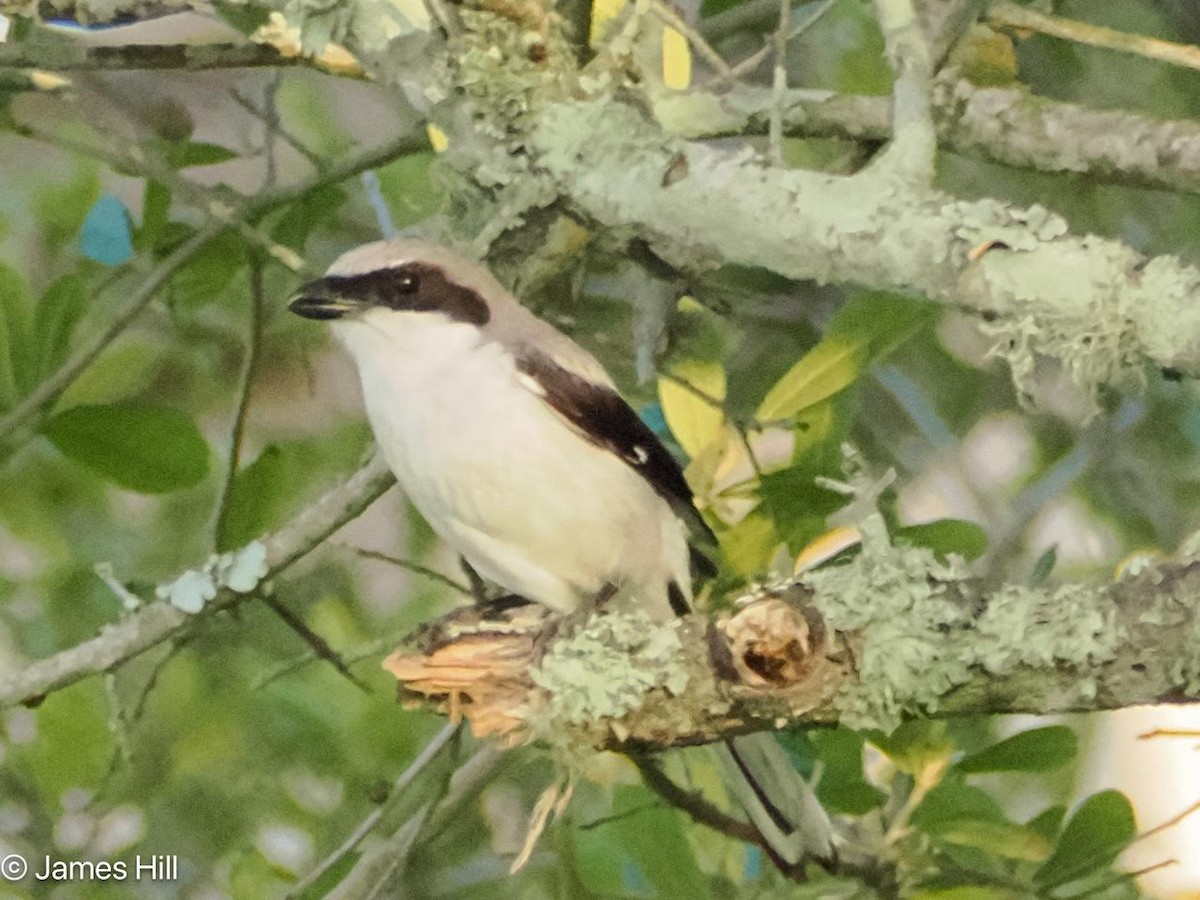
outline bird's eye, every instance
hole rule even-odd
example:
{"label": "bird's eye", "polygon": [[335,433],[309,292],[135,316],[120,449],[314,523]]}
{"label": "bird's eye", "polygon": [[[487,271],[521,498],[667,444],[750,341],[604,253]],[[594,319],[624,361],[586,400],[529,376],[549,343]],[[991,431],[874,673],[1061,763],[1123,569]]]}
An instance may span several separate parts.
{"label": "bird's eye", "polygon": [[415,273],[409,272],[399,272],[397,279],[396,288],[400,293],[407,294],[416,293],[421,283],[419,278]]}

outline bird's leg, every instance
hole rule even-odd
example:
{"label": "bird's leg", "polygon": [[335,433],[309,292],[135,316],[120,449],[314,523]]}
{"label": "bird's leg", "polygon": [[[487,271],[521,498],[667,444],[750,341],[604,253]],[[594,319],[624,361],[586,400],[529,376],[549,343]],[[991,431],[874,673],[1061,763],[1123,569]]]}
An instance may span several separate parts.
{"label": "bird's leg", "polygon": [[528,598],[515,594],[507,594],[495,595],[490,591],[487,583],[476,571],[465,558],[459,556],[460,566],[468,580],[475,607],[483,619],[497,617],[510,610],[532,603]]}
{"label": "bird's leg", "polygon": [[605,582],[593,599],[591,605],[591,609],[599,610],[617,593],[617,586],[610,582]]}
{"label": "bird's leg", "polygon": [[486,607],[491,601],[485,581],[464,557],[460,556],[459,561],[461,569],[467,578],[474,602],[477,607]]}
{"label": "bird's leg", "polygon": [[515,594],[504,594],[487,600],[482,606],[486,615],[503,613],[519,607],[533,604],[534,602],[525,597]]}

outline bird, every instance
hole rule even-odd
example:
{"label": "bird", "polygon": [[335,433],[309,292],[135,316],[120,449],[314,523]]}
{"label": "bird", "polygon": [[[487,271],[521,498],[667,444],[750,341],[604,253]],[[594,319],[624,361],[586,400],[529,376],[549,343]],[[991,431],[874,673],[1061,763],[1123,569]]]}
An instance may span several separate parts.
{"label": "bird", "polygon": [[[567,616],[603,604],[629,604],[659,622],[691,611],[694,570],[717,540],[700,513],[678,462],[626,401],[600,362],[571,338],[528,310],[482,263],[441,244],[408,236],[360,245],[337,258],[324,276],[301,286],[288,308],[302,317],[326,322],[358,370],[366,413],[380,451],[413,505],[433,529],[478,575],[512,594]],[[834,859],[832,829],[827,815],[778,742],[768,734],[751,734],[714,745],[724,781],[775,855],[789,865]]]}

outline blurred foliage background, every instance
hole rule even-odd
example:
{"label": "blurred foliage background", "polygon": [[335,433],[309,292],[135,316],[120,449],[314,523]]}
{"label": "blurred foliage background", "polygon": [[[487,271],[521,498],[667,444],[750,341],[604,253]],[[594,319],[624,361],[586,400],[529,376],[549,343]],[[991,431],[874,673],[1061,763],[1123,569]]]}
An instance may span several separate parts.
{"label": "blurred foliage background", "polygon": [[[645,789],[628,761],[599,757],[522,872],[507,874],[551,768],[536,748],[491,756],[431,714],[400,709],[378,660],[419,623],[463,600],[451,585],[380,558],[381,553],[460,579],[456,564],[394,491],[270,587],[273,600],[346,659],[356,682],[319,657],[278,608],[251,600],[114,670],[4,713],[0,726],[0,854],[91,860],[177,853],[178,883],[0,883],[0,896],[238,898],[326,895],[367,849],[417,823],[394,857],[404,860],[404,897],[867,897],[895,892],[886,882],[817,874],[807,887],[785,882],[755,850],[700,828]],[[523,299],[595,352],[689,468],[689,478],[721,524],[724,590],[777,570],[823,534],[846,498],[813,482],[844,477],[843,444],[854,444],[869,470],[900,475],[880,501],[895,536],[965,555],[994,579],[1106,579],[1131,552],[1170,552],[1196,525],[1200,412],[1194,384],[1151,373],[1144,394],[1111,398],[1104,416],[1086,422],[1086,401],[1049,371],[1035,412],[1022,407],[973,320],[910,300],[786,281],[734,268],[676,287],[663,339],[647,344],[639,296],[650,277],[598,249]],[[287,314],[283,303],[300,277],[233,226],[208,239],[48,408],[0,439],[0,674],[85,641],[124,612],[113,579],[148,597],[154,584],[279,526],[357,467],[370,446],[354,376],[320,329]],[[76,73],[69,91],[3,90],[0,102],[0,414],[13,410],[88,341],[103,334],[155,265],[208,226],[188,183],[212,200],[312,183],[313,188],[263,213],[256,225],[318,273],[342,250],[437,214],[445,192],[433,149],[415,147],[362,177],[321,185],[319,173],[357,149],[421,129],[417,116],[396,91],[301,68],[266,70]],[[1146,742],[1125,758],[1128,731],[1180,722],[1154,711],[1133,725],[1108,717],[911,723],[892,736],[825,730],[781,735],[833,814],[857,821],[856,837],[901,871],[904,895],[953,900],[1138,895],[1134,871],[1177,859],[1140,882],[1142,890],[1171,896],[1200,892],[1200,834],[1186,821],[1117,858],[1132,839],[1200,798],[1191,746]],[[1200,114],[1200,73],[1034,34],[980,31],[956,60],[971,76],[1090,106],[1181,119]],[[941,152],[937,183],[949,193],[1044,205],[1066,216],[1074,231],[1118,237],[1146,254],[1175,254],[1197,265],[1198,198],[1079,176],[1040,175]],[[793,22],[820,14],[789,52],[789,83],[846,93],[887,94],[891,80],[869,3],[795,4]],[[1170,40],[1197,40],[1195,8],[1185,2],[1077,0],[1055,4],[1060,14]],[[788,138],[787,163],[847,172],[874,149],[847,141]],[[731,60],[758,50],[775,25],[768,15],[713,39]],[[669,755],[668,772],[720,796],[715,775],[684,753]],[[401,792],[391,786],[436,735],[442,747]],[[480,770],[478,787],[457,802],[452,772],[470,758]],[[14,19],[8,43],[51,41],[43,28]],[[737,0],[704,0],[699,23],[739,5]],[[375,814],[379,824],[349,853],[337,849]],[[324,860],[332,864],[313,885],[300,882]],[[637,377],[647,353],[662,377]],[[769,66],[746,78],[767,84]]]}

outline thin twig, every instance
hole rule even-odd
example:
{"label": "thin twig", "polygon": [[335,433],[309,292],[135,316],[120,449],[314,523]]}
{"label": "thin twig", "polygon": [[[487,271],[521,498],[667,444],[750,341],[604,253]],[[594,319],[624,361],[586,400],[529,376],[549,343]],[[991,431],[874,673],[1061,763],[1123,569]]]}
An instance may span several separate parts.
{"label": "thin twig", "polygon": [[702,35],[680,16],[663,0],[652,0],[650,8],[662,23],[674,29],[684,36],[702,58],[720,75],[728,77],[730,73],[730,65],[708,42]]}
{"label": "thin twig", "polygon": [[229,549],[225,540],[228,512],[240,464],[241,450],[253,382],[262,340],[264,311],[263,262],[259,254],[251,252],[249,263],[249,324],[245,358],[238,395],[238,400],[231,432],[228,464],[221,488],[214,521],[214,544],[218,552]]}
{"label": "thin twig", "polygon": [[[170,277],[193,257],[224,226],[210,221],[150,270],[145,279],[134,291],[130,299],[107,327],[96,332],[53,373],[0,420],[0,457],[31,436],[31,429],[24,427],[47,407],[132,323]],[[246,202],[240,211],[231,214],[253,223],[270,212],[287,205],[314,191],[357,175],[363,171],[383,165],[399,157],[429,149],[428,137],[423,129],[413,133],[403,134],[377,147],[367,149],[319,172],[308,180],[262,193]]]}
{"label": "thin twig", "polygon": [[1030,30],[1065,40],[1136,55],[1178,66],[1200,70],[1200,47],[1143,36],[1043,13],[1031,8],[1019,6],[1006,0],[1002,0],[989,7],[988,17],[993,25]]}
{"label": "thin twig", "polygon": [[135,171],[148,180],[158,181],[183,197],[195,208],[210,219],[235,230],[252,245],[259,246],[278,262],[294,272],[305,270],[305,262],[295,251],[275,241],[268,235],[261,232],[240,215],[235,202],[220,199],[220,189],[201,186],[182,176],[165,161],[140,152],[126,154],[109,148],[123,146],[116,136],[110,136],[103,146],[72,139],[35,126],[22,125],[18,131],[22,136],[61,147],[80,155],[96,159],[119,171]]}
{"label": "thin twig", "polygon": [[773,37],[774,55],[773,84],[773,95],[768,126],[768,141],[769,155],[771,162],[778,166],[783,166],[783,122],[787,88],[787,33],[790,20],[791,5],[789,0],[779,0],[779,21]]}
{"label": "thin twig", "polygon": [[266,171],[264,175],[264,187],[269,188],[275,186],[277,179],[277,161],[276,157],[277,139],[280,133],[280,117],[276,99],[282,76],[281,72],[277,71],[272,74],[264,90],[263,118],[264,132],[264,147],[266,159]]}
{"label": "thin twig", "polygon": [[447,36],[453,38],[462,34],[463,29],[456,16],[452,14],[443,0],[423,0],[425,6],[432,19],[437,22]]}
{"label": "thin twig", "polygon": [[908,796],[893,818],[883,838],[884,847],[891,847],[909,834],[911,817],[931,790],[941,782],[947,770],[950,761],[947,756],[939,756],[926,763],[916,775],[913,786]]}
{"label": "thin twig", "polygon": [[376,551],[363,548],[352,547],[351,550],[360,557],[381,561],[429,578],[439,582],[466,596],[473,596],[472,590],[468,587],[437,571],[416,563]]}
{"label": "thin twig", "polygon": [[319,658],[327,662],[355,686],[365,693],[372,693],[371,688],[353,674],[346,663],[325,639],[308,627],[301,617],[268,592],[261,592],[256,595],[293,631],[306,643]]}
{"label": "thin twig", "polygon": [[1138,834],[1132,839],[1131,843],[1135,843],[1142,840],[1163,832],[1177,825],[1190,816],[1200,810],[1200,799],[1173,817],[1153,828]]}
{"label": "thin twig", "polygon": [[1137,739],[1142,740],[1151,739],[1159,737],[1185,737],[1189,738],[1200,739],[1200,729],[1182,729],[1154,728],[1156,729],[1139,734]]}
{"label": "thin twig", "polygon": [[727,815],[718,809],[698,793],[684,789],[667,776],[655,760],[642,754],[629,757],[638,769],[646,786],[672,806],[681,810],[696,822],[731,838],[758,846],[764,846],[766,842],[754,826],[744,821]]}
{"label": "thin twig", "polygon": [[[0,708],[36,702],[45,695],[75,683],[91,675],[109,670],[182,633],[202,617],[190,615],[165,602],[152,602],[144,605],[95,637],[0,676]],[[331,534],[362,511],[395,483],[395,478],[381,458],[372,458],[363,467],[262,541],[267,551],[265,580],[274,577],[318,546]],[[230,607],[249,596],[223,589],[206,605],[203,616]]]}
{"label": "thin twig", "polygon": [[[730,74],[731,78],[740,78],[756,69],[771,52],[773,48],[773,41],[767,41],[760,49],[750,56],[731,67]],[[824,0],[808,17],[789,32],[787,36],[788,43],[802,36],[820,21],[839,0]],[[723,79],[714,79],[714,86],[721,84]]]}
{"label": "thin twig", "polygon": [[361,842],[376,826],[385,814],[404,793],[413,780],[433,761],[459,732],[462,723],[446,725],[431,739],[408,767],[397,777],[384,803],[379,804],[351,833],[336,849],[322,860],[291,889],[290,896],[295,897],[303,894],[350,853],[354,851]]}
{"label": "thin twig", "polygon": [[[740,441],[757,478],[761,478],[763,472],[750,443],[746,428],[729,418],[723,401],[709,394],[685,379],[668,372],[660,372],[659,377],[678,385],[715,409],[719,410],[726,415],[726,419],[732,426]],[[750,426],[758,430],[763,430],[756,422]]]}
{"label": "thin twig", "polygon": [[718,14],[702,19],[697,28],[707,40],[714,42],[743,31],[765,28],[767,24],[777,16],[778,0],[748,0]]}
{"label": "thin twig", "polygon": [[[166,666],[188,642],[190,636],[185,634],[172,642],[167,651],[155,661],[131,708],[126,709],[121,718],[123,728],[139,721],[150,696]],[[115,746],[110,754],[109,760],[105,773],[101,777],[98,787],[90,803],[95,804],[105,795],[122,762],[128,762],[132,754],[120,746]],[[115,671],[111,671],[105,676],[115,678]]]}
{"label": "thin twig", "polygon": [[[352,666],[366,659],[394,649],[402,642],[410,629],[403,632],[389,634],[361,645],[348,652],[342,653],[341,657],[347,665]],[[318,655],[310,649],[256,679],[252,690],[260,690],[279,680],[320,659]]]}
{"label": "thin twig", "polygon": [[[426,845],[435,838],[451,823],[458,820],[466,803],[475,798],[496,773],[506,756],[502,750],[492,743],[481,747],[448,777],[444,794],[431,806],[420,811],[397,831],[392,839],[364,853],[338,885],[326,895],[327,900],[363,900],[368,897],[393,896],[397,889],[391,876],[403,871],[413,850]],[[392,894],[382,893],[391,889]]]}
{"label": "thin twig", "polygon": [[987,0],[938,0],[938,2],[924,5],[922,11],[924,20],[928,29],[927,33],[934,72],[941,69],[951,51],[959,40],[979,17]]}
{"label": "thin twig", "polygon": [[[325,161],[294,134],[280,123],[274,122],[274,132],[315,168],[320,169],[326,165]],[[259,107],[236,88],[232,88],[229,93],[232,100],[252,115],[266,123],[269,119],[268,113]]]}

